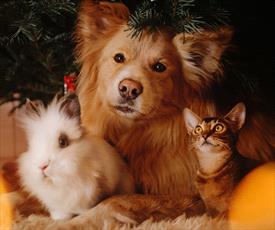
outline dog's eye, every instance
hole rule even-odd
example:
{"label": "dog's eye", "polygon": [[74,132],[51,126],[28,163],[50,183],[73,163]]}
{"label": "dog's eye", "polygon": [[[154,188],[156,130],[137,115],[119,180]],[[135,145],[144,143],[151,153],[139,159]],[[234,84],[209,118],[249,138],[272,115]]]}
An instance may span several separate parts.
{"label": "dog's eye", "polygon": [[152,66],[152,70],[156,72],[164,72],[166,70],[166,66],[163,64],[159,62],[156,63]]}
{"label": "dog's eye", "polygon": [[125,61],[125,57],[122,53],[118,53],[116,54],[115,54],[114,58],[115,62],[119,63],[123,63]]}
{"label": "dog's eye", "polygon": [[64,148],[68,146],[69,145],[69,141],[67,135],[63,134],[62,133],[59,137],[58,142],[60,148]]}

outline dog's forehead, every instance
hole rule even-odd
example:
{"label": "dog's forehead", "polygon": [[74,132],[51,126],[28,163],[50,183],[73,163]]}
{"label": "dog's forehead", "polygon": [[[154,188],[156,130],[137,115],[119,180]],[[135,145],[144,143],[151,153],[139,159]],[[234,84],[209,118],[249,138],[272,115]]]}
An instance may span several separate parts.
{"label": "dog's forehead", "polygon": [[156,53],[156,55],[166,52],[166,53],[170,51],[173,52],[171,49],[172,45],[171,38],[165,33],[157,32],[159,33],[150,33],[145,31],[143,32],[141,37],[132,37],[129,30],[128,31],[126,26],[122,26],[110,41],[109,45],[108,45],[110,50],[115,49],[113,50],[119,49],[137,52],[147,52]]}

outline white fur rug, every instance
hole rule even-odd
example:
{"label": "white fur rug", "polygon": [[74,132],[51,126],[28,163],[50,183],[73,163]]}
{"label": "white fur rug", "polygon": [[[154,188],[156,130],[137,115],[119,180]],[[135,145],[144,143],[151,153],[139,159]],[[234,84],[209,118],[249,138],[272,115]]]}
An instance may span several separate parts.
{"label": "white fur rug", "polygon": [[[222,219],[212,219],[205,215],[197,217],[187,218],[186,219],[185,214],[184,214],[173,220],[162,221],[158,222],[152,222],[151,218],[136,226],[131,226],[123,225],[116,223],[104,223],[104,228],[99,228],[104,230],[111,229],[116,229],[127,230],[131,229],[142,230],[178,230],[176,229],[183,230],[227,230],[228,226],[226,221]],[[55,229],[54,227],[57,222],[52,220],[48,217],[39,215],[31,215],[27,218],[23,218],[17,215],[14,223],[12,229],[15,230],[48,230]],[[90,221],[89,226],[85,225],[74,226],[73,230],[89,230],[98,229],[97,224]],[[58,229],[70,230],[72,229],[62,228],[62,224],[59,220]]]}

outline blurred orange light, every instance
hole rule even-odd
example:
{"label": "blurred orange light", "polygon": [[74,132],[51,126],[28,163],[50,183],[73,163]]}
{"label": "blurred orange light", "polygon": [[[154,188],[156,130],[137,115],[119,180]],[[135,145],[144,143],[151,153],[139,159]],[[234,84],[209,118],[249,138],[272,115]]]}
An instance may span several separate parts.
{"label": "blurred orange light", "polygon": [[229,218],[231,230],[275,230],[275,162],[271,162],[263,165],[255,169],[251,172],[244,178],[236,189],[233,195],[229,213]]}
{"label": "blurred orange light", "polygon": [[0,230],[10,230],[11,228],[13,215],[11,202],[10,202],[5,185],[4,180],[1,174],[0,175]]}

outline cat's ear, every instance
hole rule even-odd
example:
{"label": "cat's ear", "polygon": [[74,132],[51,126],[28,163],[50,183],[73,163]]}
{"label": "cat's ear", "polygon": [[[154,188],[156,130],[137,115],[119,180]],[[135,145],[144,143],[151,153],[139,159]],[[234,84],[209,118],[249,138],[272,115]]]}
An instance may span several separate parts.
{"label": "cat's ear", "polygon": [[81,4],[79,11],[76,29],[75,37],[78,45],[78,49],[82,49],[84,45],[87,49],[89,43],[93,45],[94,41],[102,38],[119,25],[123,23],[127,23],[129,16],[129,10],[124,4],[120,3],[114,3],[103,1],[84,0]]}
{"label": "cat's ear", "polygon": [[228,47],[230,43],[233,33],[232,27],[226,26],[214,31],[206,31],[208,30],[192,33],[193,34],[183,33],[179,34],[174,37],[173,42],[177,49],[181,57],[183,69],[182,70],[184,79],[191,85],[194,89],[199,91],[201,88],[206,86],[218,80],[217,77],[222,75],[221,58],[224,52]]}
{"label": "cat's ear", "polygon": [[244,103],[241,102],[234,106],[232,110],[227,114],[225,115],[224,119],[228,120],[232,123],[233,123],[237,130],[239,130],[243,125],[245,121],[246,113],[246,108],[244,104]]}
{"label": "cat's ear", "polygon": [[194,112],[187,108],[186,107],[183,111],[183,117],[185,124],[187,130],[189,134],[192,133],[193,129],[201,122],[201,118],[196,114]]}
{"label": "cat's ear", "polygon": [[70,118],[76,118],[80,120],[80,105],[77,94],[71,93],[62,98],[59,110],[63,112]]}

